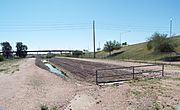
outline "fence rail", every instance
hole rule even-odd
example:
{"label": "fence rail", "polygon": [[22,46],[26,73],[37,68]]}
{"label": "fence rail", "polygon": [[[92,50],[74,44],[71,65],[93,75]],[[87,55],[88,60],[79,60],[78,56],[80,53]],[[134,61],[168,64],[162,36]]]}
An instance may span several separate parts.
{"label": "fence rail", "polygon": [[[164,76],[164,65],[157,65],[157,64],[153,64],[153,65],[140,65],[140,66],[119,67],[119,68],[103,68],[103,69],[98,69],[96,70],[96,84],[98,85],[99,83],[109,83],[109,82],[126,81],[126,80],[135,79],[135,75],[139,75],[144,73],[161,73],[162,78]],[[153,67],[153,66],[155,67],[155,66],[158,67],[158,69],[147,69],[147,67]],[[105,79],[105,78],[111,78],[109,80],[101,81],[99,80],[100,78],[102,80],[103,78]],[[114,72],[114,74],[113,74],[113,71],[115,71],[116,70],[116,72]],[[142,69],[142,68],[146,68],[146,69]],[[108,72],[108,71],[112,71],[112,72]],[[138,69],[138,68],[141,68],[141,69]],[[100,74],[101,71],[101,74]],[[159,69],[160,68],[160,69]],[[147,70],[146,69],[147,69]],[[104,71],[104,72],[103,72]],[[116,80],[115,80],[116,79]]]}

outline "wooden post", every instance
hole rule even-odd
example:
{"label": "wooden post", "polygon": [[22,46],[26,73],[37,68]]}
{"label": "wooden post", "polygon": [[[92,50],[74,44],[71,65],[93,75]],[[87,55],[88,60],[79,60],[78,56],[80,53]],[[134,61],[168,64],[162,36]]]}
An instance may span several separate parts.
{"label": "wooden post", "polygon": [[164,77],[164,63],[162,66],[162,77]]}
{"label": "wooden post", "polygon": [[98,80],[97,69],[96,72],[96,85],[98,85]]}
{"label": "wooden post", "polygon": [[133,69],[133,80],[135,78],[134,71],[134,66]]}

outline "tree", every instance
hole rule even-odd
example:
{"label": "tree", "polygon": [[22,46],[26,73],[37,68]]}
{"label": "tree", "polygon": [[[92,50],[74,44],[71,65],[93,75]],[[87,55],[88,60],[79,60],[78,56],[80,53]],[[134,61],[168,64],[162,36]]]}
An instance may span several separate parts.
{"label": "tree", "polygon": [[22,42],[17,42],[16,45],[17,50],[16,55],[17,56],[19,56],[21,58],[25,58],[27,55],[27,50],[28,48],[25,44],[24,46]]}
{"label": "tree", "polygon": [[106,43],[104,45],[104,49],[103,50],[110,53],[108,54],[111,55],[111,52],[114,50],[120,49],[121,48],[121,44],[118,42],[114,40],[115,41],[106,41]]}
{"label": "tree", "polygon": [[126,46],[127,44],[127,42],[122,43],[123,46]]}
{"label": "tree", "polygon": [[160,52],[173,52],[176,46],[176,43],[171,40],[173,39],[167,38],[167,34],[161,34],[156,32],[152,35],[153,36],[148,39],[147,48],[149,50],[153,49],[155,53],[156,51],[157,53]]}
{"label": "tree", "polygon": [[121,48],[121,44],[115,40],[113,42],[114,46],[114,50],[117,50]]}
{"label": "tree", "polygon": [[12,48],[9,42],[3,42],[1,43],[3,55],[5,58],[11,58],[12,56]]}
{"label": "tree", "polygon": [[76,50],[72,52],[72,56],[74,57],[78,57],[82,55],[84,53],[82,51]]}
{"label": "tree", "polygon": [[102,48],[97,48],[97,51],[100,51],[101,49]]}

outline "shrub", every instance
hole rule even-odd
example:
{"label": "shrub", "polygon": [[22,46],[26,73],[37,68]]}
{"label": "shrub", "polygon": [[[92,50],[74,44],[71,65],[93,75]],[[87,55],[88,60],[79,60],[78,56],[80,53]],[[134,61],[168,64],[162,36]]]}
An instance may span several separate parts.
{"label": "shrub", "polygon": [[42,105],[41,108],[41,110],[49,110],[47,106],[48,105]]}
{"label": "shrub", "polygon": [[48,53],[46,56],[46,58],[51,58],[55,57],[55,55],[51,53]]}
{"label": "shrub", "polygon": [[56,106],[54,107],[52,107],[51,110],[58,110],[58,107]]}
{"label": "shrub", "polygon": [[153,49],[155,53],[156,51],[157,53],[160,52],[173,52],[176,46],[177,46],[175,42],[173,42],[173,40],[169,38],[167,38],[167,34],[161,34],[156,32],[156,33],[153,34],[152,37],[149,38],[147,45],[147,49],[149,50]]}
{"label": "shrub", "polygon": [[104,45],[104,49],[103,50],[110,53],[108,54],[111,55],[111,53],[113,50],[117,50],[121,48],[121,44],[118,42],[114,40],[115,41],[106,41],[106,43]]}
{"label": "shrub", "polygon": [[58,108],[59,107],[55,106],[50,109],[46,106],[48,105],[41,105],[41,110],[58,110]]}
{"label": "shrub", "polygon": [[73,52],[72,55],[74,57],[78,57],[82,55],[84,53],[81,51],[77,50]]}
{"label": "shrub", "polygon": [[0,61],[4,61],[4,58],[1,54],[0,57]]}

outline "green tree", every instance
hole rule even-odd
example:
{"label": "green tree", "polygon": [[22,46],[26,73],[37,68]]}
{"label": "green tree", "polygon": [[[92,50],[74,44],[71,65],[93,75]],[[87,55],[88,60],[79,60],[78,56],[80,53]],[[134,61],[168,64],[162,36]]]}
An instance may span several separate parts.
{"label": "green tree", "polygon": [[27,55],[27,50],[28,48],[25,44],[24,46],[22,42],[17,42],[16,45],[17,50],[16,55],[17,56],[19,56],[21,58],[25,58]]}
{"label": "green tree", "polygon": [[82,51],[76,50],[77,51],[73,51],[72,54],[73,57],[78,57],[82,55],[84,53]]}
{"label": "green tree", "polygon": [[113,42],[114,46],[114,50],[117,50],[121,48],[121,44],[115,40]]}
{"label": "green tree", "polygon": [[111,52],[114,50],[120,49],[121,48],[121,44],[118,42],[114,40],[115,41],[106,41],[106,43],[104,45],[104,49],[103,50],[110,53],[108,54],[111,55]]}
{"label": "green tree", "polygon": [[13,54],[12,53],[12,48],[9,42],[3,42],[1,43],[3,55],[5,58],[11,58]]}
{"label": "green tree", "polygon": [[156,32],[152,35],[153,36],[148,39],[147,48],[149,50],[153,49],[155,53],[156,52],[173,52],[176,46],[176,45],[175,41],[174,43],[172,39],[168,38],[167,39],[167,34],[161,34]]}
{"label": "green tree", "polygon": [[122,43],[123,46],[126,46],[127,44],[127,42]]}

